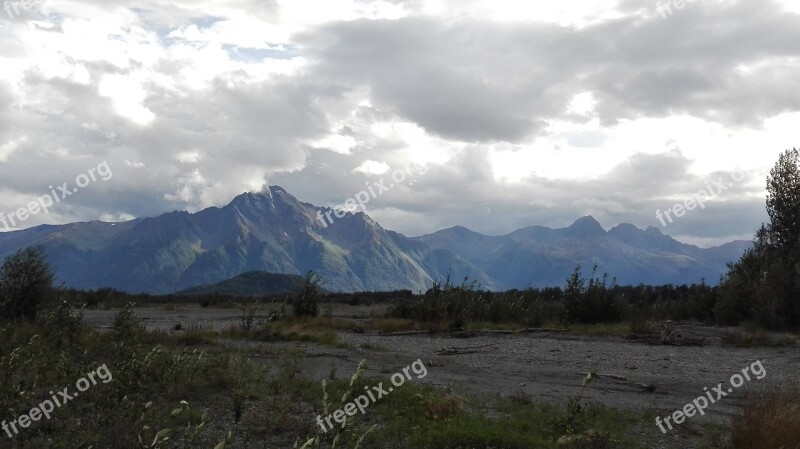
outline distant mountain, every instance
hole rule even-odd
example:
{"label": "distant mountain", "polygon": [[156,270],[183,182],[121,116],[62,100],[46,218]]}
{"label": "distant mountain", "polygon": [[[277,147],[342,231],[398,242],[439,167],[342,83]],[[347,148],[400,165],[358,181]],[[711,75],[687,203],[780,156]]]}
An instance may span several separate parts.
{"label": "distant mountain", "polygon": [[459,226],[416,238],[433,248],[450,250],[484,272],[499,286],[508,287],[562,285],[567,275],[579,264],[588,271],[594,263],[598,263],[600,275],[605,272],[616,278],[619,284],[669,284],[698,283],[704,278],[709,285],[717,284],[721,274],[727,271],[726,264],[738,259],[752,243],[739,241],[708,249],[682,243],[662,233],[655,226],[642,230],[630,224],[622,224],[607,231],[591,216],[581,218],[567,228],[555,229],[538,226],[524,228],[502,236],[486,236]]}
{"label": "distant mountain", "polygon": [[486,236],[459,226],[413,239],[383,228],[364,213],[349,213],[326,226],[317,217],[331,210],[299,201],[281,188],[273,185],[260,192],[240,194],[227,206],[209,208],[196,213],[176,212],[119,223],[88,222],[56,226],[43,226],[0,234],[0,258],[29,245],[42,244],[56,271],[57,282],[84,289],[111,287],[128,292],[167,293],[204,285],[211,285],[253,270],[300,276],[312,269],[323,277],[323,287],[331,291],[352,291],[425,290],[448,274],[456,281],[468,276],[487,289],[501,289],[561,285],[577,264],[589,268],[594,261],[624,284],[694,283],[704,277],[709,284],[716,283],[727,262],[735,261],[751,243],[738,241],[708,250],[681,243],[651,227],[644,231],[626,223],[607,231],[591,217],[584,217],[565,229],[553,229],[537,226],[520,229],[504,236]]}
{"label": "distant mountain", "polygon": [[251,271],[214,284],[193,287],[176,293],[182,295],[198,295],[219,294],[243,297],[263,296],[292,293],[303,288],[304,282],[304,277],[296,275],[279,274],[260,271]]}
{"label": "distant mountain", "polygon": [[57,226],[44,226],[0,234],[0,258],[31,244],[44,244],[48,258],[56,270],[57,280],[75,288],[91,289],[107,286],[130,292],[166,293],[219,282],[249,271],[302,275],[312,269],[322,276],[324,288],[333,291],[380,291],[406,289],[417,291],[428,289],[434,280],[444,277],[451,268],[460,275],[468,275],[494,288],[493,282],[467,262],[446,250],[433,249],[424,244],[383,228],[363,213],[349,213],[326,226],[316,217],[331,210],[300,202],[280,187],[273,186],[256,193],[244,193],[222,208],[212,207],[193,214],[186,212],[172,212],[153,218],[144,218],[122,223],[89,222]]}

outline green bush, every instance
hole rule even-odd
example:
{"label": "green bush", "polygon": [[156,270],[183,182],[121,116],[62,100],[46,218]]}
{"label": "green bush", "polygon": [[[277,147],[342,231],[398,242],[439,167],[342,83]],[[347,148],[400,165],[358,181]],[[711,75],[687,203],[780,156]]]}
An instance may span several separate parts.
{"label": "green bush", "polygon": [[0,270],[0,318],[11,319],[24,318],[30,321],[34,319],[41,304],[45,302],[51,293],[54,276],[53,271],[45,259],[43,247],[36,246],[23,249],[6,258]]}
{"label": "green bush", "polygon": [[305,275],[304,285],[300,291],[293,295],[292,300],[292,307],[295,316],[309,316],[314,317],[319,314],[319,310],[320,284],[321,278],[312,271],[310,271]]}

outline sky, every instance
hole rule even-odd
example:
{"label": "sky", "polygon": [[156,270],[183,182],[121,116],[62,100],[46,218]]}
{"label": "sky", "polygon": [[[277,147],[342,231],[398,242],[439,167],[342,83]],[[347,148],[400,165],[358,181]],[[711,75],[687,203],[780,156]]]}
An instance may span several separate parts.
{"label": "sky", "polygon": [[[237,194],[278,184],[302,201],[331,208],[361,194],[364,211],[388,229],[414,236],[457,225],[495,236],[531,225],[565,227],[581,216],[592,215],[607,229],[625,221],[643,228],[654,226],[682,241],[706,247],[738,239],[749,240],[767,216],[764,208],[766,178],[781,152],[798,144],[796,128],[800,120],[800,7],[795,0],[592,0],[304,0],[40,1],[6,1],[0,11],[0,212],[14,219],[5,229],[93,220],[114,221],[228,204]],[[665,220],[656,215],[694,198],[704,204]]]}

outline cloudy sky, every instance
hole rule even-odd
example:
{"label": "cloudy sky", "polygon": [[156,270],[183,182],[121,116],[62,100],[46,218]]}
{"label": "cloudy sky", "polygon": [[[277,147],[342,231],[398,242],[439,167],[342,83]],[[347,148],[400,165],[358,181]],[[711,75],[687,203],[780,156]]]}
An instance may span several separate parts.
{"label": "cloudy sky", "polygon": [[[279,184],[301,200],[324,206],[338,205],[380,179],[395,186],[369,202],[366,212],[386,227],[414,236],[459,224],[484,233],[501,234],[529,225],[563,226],[589,213],[608,228],[622,222],[655,227],[684,241],[704,246],[750,237],[765,217],[765,178],[780,152],[797,145],[800,120],[800,6],[796,0],[697,0],[691,3],[644,0],[160,0],[87,2],[11,0],[0,13],[0,211],[7,215],[39,197],[106,162],[113,176],[91,182],[50,209],[18,223],[18,227],[92,220],[116,221],[181,209],[193,211],[226,204],[237,194]],[[655,214],[709,187],[715,192],[705,205],[662,227]],[[392,183],[392,173],[409,165],[416,172],[402,182]]]}

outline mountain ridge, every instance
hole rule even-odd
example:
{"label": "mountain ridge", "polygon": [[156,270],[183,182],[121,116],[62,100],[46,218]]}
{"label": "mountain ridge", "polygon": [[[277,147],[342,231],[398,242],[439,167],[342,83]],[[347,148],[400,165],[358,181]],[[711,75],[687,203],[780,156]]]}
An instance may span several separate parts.
{"label": "mountain ridge", "polygon": [[[587,268],[598,262],[600,270],[616,277],[620,284],[674,284],[706,281],[710,284],[716,284],[727,263],[735,261],[752,243],[744,241],[736,241],[705,249],[678,241],[652,226],[644,230],[628,223],[622,223],[606,231],[592,216],[583,216],[567,227],[554,229],[541,226],[529,226],[500,236],[487,236],[463,227],[455,227],[420,236],[415,238],[434,248],[447,248],[486,272],[494,279],[501,283],[517,285],[525,279],[520,277],[534,275],[540,281],[533,286],[560,285],[571,270],[578,265]],[[530,266],[531,270],[525,273],[514,274],[520,265]],[[666,272],[669,276],[658,276],[659,272]],[[517,262],[509,265],[510,258]],[[696,273],[692,279],[690,273]]]}
{"label": "mountain ridge", "polygon": [[425,290],[449,274],[456,278],[469,277],[488,289],[522,288],[529,286],[561,285],[577,264],[586,266],[598,261],[601,270],[618,277],[621,283],[698,283],[702,277],[714,284],[727,263],[737,259],[750,242],[735,242],[708,249],[682,243],[651,227],[645,231],[625,223],[606,231],[592,216],[582,217],[566,228],[554,229],[538,226],[522,228],[502,236],[488,236],[457,226],[414,238],[384,228],[363,212],[349,213],[327,225],[317,218],[331,209],[299,201],[280,186],[269,186],[258,192],[243,192],[225,206],[207,208],[195,213],[177,211],[112,224],[98,221],[42,226],[0,234],[0,258],[28,245],[42,244],[57,274],[57,281],[76,288],[112,287],[133,293],[168,293],[216,283],[254,270],[299,276],[312,269],[321,275],[326,289],[333,291]]}

